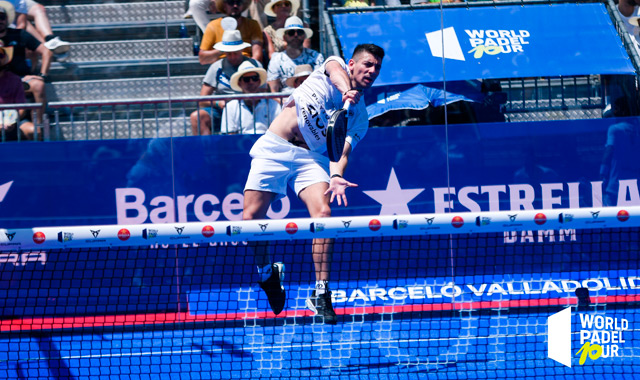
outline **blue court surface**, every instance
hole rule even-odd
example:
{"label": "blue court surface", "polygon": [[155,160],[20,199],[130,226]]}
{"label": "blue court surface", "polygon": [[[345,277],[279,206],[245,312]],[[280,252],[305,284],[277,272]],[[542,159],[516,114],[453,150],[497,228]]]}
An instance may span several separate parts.
{"label": "blue court surface", "polygon": [[[614,310],[600,307],[595,313],[629,320],[629,330],[623,332],[624,343],[619,343],[619,356],[586,361],[582,366],[578,364],[578,332],[573,332],[573,367],[568,368],[547,358],[547,316],[560,309],[548,309],[541,313],[534,310],[473,311],[436,313],[414,313],[342,316],[339,325],[329,326],[307,317],[266,320],[248,319],[238,322],[193,328],[165,329],[153,327],[138,332],[116,331],[101,333],[41,333],[0,339],[0,377],[8,379],[185,379],[329,378],[388,379],[450,378],[454,379],[503,378],[637,378],[640,361],[640,329],[632,327],[640,320],[637,309],[621,308]],[[573,330],[580,328],[576,317]]]}
{"label": "blue court surface", "polygon": [[[336,245],[332,286],[339,323],[332,327],[311,316],[303,304],[313,285],[309,242],[290,242],[274,247],[274,261],[286,262],[287,305],[285,311],[275,319],[257,283],[252,255],[243,244],[207,247],[99,249],[40,252],[35,261],[19,265],[4,263],[0,272],[0,379],[268,379],[272,378],[391,379],[539,379],[578,378],[583,379],[640,378],[640,282],[637,229],[593,234],[578,231],[567,243],[539,244],[511,244],[500,234],[453,239],[426,236],[400,239],[346,240]],[[571,317],[570,368],[547,357],[548,317],[573,304]],[[586,332],[600,334],[586,341],[603,349],[599,354],[590,349],[580,365],[581,336]],[[589,306],[575,293],[577,287],[588,291]],[[613,326],[588,325],[596,319],[614,321]],[[605,341],[603,331],[619,335],[618,342]]]}

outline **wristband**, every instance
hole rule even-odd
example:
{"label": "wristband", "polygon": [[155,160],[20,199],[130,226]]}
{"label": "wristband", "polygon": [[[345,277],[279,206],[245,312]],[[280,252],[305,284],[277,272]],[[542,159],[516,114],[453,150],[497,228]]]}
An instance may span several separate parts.
{"label": "wristband", "polygon": [[345,95],[350,91],[352,90],[350,89],[346,91],[343,93],[343,97]]}
{"label": "wristband", "polygon": [[331,177],[331,179],[336,177],[343,178],[340,174],[334,174],[332,175],[331,175],[330,179]]}

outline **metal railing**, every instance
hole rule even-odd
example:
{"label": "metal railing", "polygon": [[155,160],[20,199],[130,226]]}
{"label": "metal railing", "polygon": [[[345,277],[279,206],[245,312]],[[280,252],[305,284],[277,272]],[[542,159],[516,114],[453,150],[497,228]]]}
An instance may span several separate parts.
{"label": "metal railing", "polygon": [[[262,93],[260,94],[240,94],[167,98],[132,99],[96,101],[52,102],[47,105],[47,116],[44,123],[37,128],[44,132],[37,136],[36,140],[53,141],[76,140],[116,139],[122,138],[173,137],[197,135],[201,132],[200,110],[214,107],[216,102],[237,100],[242,101],[269,99],[280,100],[290,95],[285,93]],[[17,105],[0,105],[0,111],[19,108],[37,111],[42,104],[21,104]],[[195,123],[190,122],[192,113],[195,117]],[[267,111],[270,106],[267,102]],[[238,123],[242,123],[241,118]]]}
{"label": "metal railing", "polygon": [[[10,138],[15,136],[15,141],[32,140],[38,141],[42,139],[46,140],[50,138],[50,131],[46,116],[41,122],[40,114],[42,107],[42,103],[25,103],[23,104],[0,104],[0,142],[6,142],[14,139]],[[33,127],[33,135],[30,139],[25,136],[23,131],[29,122]],[[30,112],[30,116],[21,117],[20,113],[22,111]],[[15,118],[15,123],[8,124],[9,119],[14,120]],[[7,125],[4,124],[7,120]]]}

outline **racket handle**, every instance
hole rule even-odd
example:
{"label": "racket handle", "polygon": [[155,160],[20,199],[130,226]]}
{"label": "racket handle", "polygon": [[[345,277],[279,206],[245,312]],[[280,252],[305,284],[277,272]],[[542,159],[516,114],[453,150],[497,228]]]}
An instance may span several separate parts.
{"label": "racket handle", "polygon": [[344,110],[348,111],[351,105],[351,103],[348,99],[347,101],[345,101],[343,108]]}

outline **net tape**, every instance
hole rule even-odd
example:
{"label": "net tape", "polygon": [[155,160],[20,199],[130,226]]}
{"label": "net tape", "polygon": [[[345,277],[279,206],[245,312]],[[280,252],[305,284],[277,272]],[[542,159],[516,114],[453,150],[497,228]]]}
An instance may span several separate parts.
{"label": "net tape", "polygon": [[249,241],[328,238],[375,237],[425,235],[461,234],[558,229],[588,229],[634,227],[640,226],[640,206],[572,209],[532,210],[489,212],[477,212],[380,216],[359,216],[320,218],[306,218],[275,220],[192,222],[159,224],[77,226],[61,227],[37,227],[29,229],[0,229],[0,252],[45,249],[133,246],[162,244],[203,243]]}

